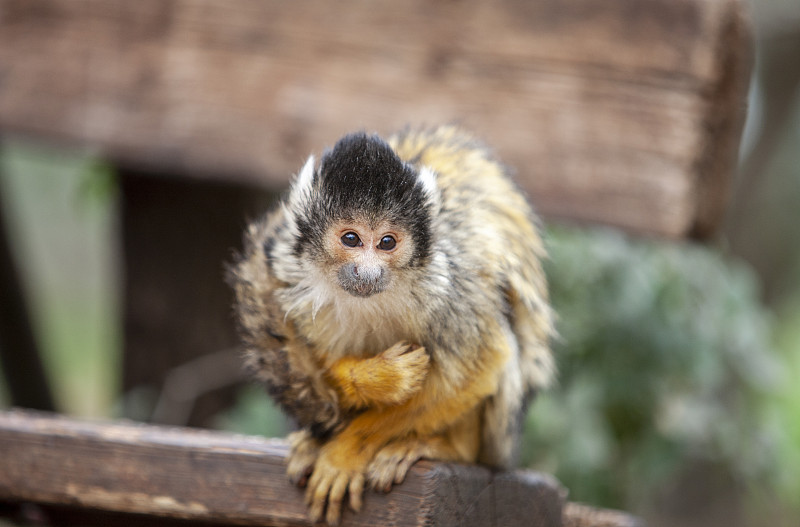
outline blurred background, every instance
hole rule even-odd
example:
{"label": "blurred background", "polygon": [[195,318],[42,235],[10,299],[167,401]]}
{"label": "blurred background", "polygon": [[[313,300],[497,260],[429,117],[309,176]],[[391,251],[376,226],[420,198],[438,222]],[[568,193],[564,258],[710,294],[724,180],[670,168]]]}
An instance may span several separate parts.
{"label": "blurred background", "polygon": [[[570,490],[570,500],[632,511],[647,518],[651,525],[800,525],[800,195],[800,3],[793,0],[751,0],[756,55],[735,191],[723,232],[710,243],[674,242],[630,237],[612,229],[547,226],[550,254],[547,269],[561,336],[556,345],[561,371],[558,387],[538,398],[529,414],[523,448],[525,466],[554,473]],[[0,151],[0,209],[22,282],[56,411],[83,417],[133,417],[145,420],[198,424],[246,433],[284,435],[288,425],[259,387],[242,382],[229,350],[171,371],[174,384],[211,363],[221,377],[181,395],[144,388],[124,390],[121,328],[123,315],[121,238],[120,179],[110,164],[88,153],[6,138]],[[237,232],[275,197],[253,191],[242,206],[242,217],[226,219]],[[227,404],[213,405],[190,418],[196,398],[225,389]],[[225,254],[209,256],[222,281],[222,262],[231,258],[233,247]],[[6,378],[0,374],[0,407],[10,406]]]}

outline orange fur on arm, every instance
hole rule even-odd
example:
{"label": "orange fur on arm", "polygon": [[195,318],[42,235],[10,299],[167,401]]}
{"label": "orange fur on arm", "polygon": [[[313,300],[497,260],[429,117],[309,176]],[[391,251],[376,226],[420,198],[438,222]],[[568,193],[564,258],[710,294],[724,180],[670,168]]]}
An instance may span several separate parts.
{"label": "orange fur on arm", "polygon": [[327,379],[339,394],[340,404],[349,409],[357,408],[380,407],[400,404],[407,400],[420,389],[428,371],[429,359],[424,349],[420,347],[413,349],[406,343],[400,342],[375,357],[365,358],[345,357],[336,361],[326,374]]}

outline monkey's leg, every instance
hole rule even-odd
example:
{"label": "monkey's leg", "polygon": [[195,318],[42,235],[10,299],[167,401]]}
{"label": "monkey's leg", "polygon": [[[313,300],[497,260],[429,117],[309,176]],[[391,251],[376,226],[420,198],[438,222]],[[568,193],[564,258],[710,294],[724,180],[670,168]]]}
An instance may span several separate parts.
{"label": "monkey's leg", "polygon": [[393,484],[402,483],[410,467],[421,458],[440,461],[472,462],[476,459],[480,446],[480,415],[478,411],[474,411],[443,433],[421,437],[414,434],[392,441],[379,450],[367,467],[367,481],[374,489],[388,492]]}
{"label": "monkey's leg", "polygon": [[393,440],[415,433],[421,436],[434,435],[450,427],[479,406],[482,401],[497,390],[499,377],[510,351],[507,345],[479,350],[475,355],[477,359],[472,365],[472,374],[460,387],[448,389],[448,377],[441,371],[431,373],[436,379],[429,378],[427,384],[404,404],[382,408],[370,408],[354,418],[343,430],[328,441],[321,449],[306,491],[306,501],[310,508],[310,516],[313,521],[320,521],[327,503],[326,521],[332,525],[338,524],[341,512],[341,506],[345,493],[349,493],[351,509],[360,510],[366,469],[378,450]]}
{"label": "monkey's leg", "polygon": [[345,357],[337,361],[327,372],[326,377],[330,384],[336,388],[339,396],[340,403],[344,408],[351,409],[400,404],[406,401],[421,388],[429,370],[429,356],[422,347],[415,347],[408,343],[401,341],[374,357],[364,358]]}

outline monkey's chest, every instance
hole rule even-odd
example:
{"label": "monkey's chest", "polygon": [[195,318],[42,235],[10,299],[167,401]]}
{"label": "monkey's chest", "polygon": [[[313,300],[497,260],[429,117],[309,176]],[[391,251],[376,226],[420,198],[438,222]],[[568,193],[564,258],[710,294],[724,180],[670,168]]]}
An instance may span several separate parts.
{"label": "monkey's chest", "polygon": [[306,337],[325,361],[334,361],[345,356],[367,357],[376,355],[400,341],[419,343],[420,337],[409,316],[404,317],[390,312],[355,308],[357,309],[323,310],[313,319],[304,324],[302,329]]}

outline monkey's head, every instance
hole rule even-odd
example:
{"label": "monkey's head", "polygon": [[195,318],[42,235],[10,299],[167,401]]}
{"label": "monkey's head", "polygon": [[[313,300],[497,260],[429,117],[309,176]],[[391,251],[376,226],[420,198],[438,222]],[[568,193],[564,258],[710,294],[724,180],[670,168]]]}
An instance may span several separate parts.
{"label": "monkey's head", "polygon": [[310,157],[296,179],[289,196],[288,210],[296,228],[294,255],[302,261],[310,262],[328,283],[358,297],[369,297],[389,289],[411,271],[423,267],[431,257],[432,227],[438,195],[435,175],[427,168],[418,169],[400,159],[386,142],[376,136],[360,133],[346,136],[323,155],[319,168],[315,167],[314,158]]}

